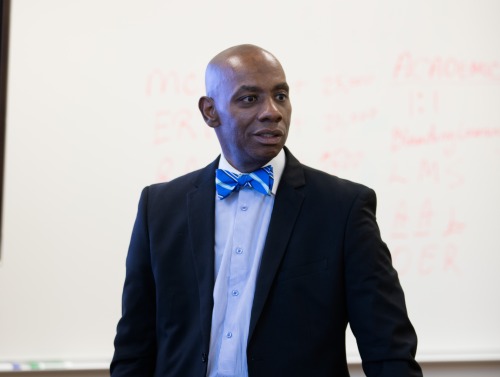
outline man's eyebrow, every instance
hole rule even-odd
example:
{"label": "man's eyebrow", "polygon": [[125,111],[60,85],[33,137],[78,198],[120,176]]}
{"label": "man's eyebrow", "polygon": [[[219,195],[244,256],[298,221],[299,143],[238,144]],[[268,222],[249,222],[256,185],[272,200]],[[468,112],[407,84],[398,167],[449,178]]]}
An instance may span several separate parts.
{"label": "man's eyebrow", "polygon": [[261,88],[257,86],[243,85],[238,88],[237,92],[256,92],[261,91]]}
{"label": "man's eyebrow", "polygon": [[288,92],[290,89],[289,90],[289,85],[285,82],[278,84],[274,87],[274,90],[284,90]]}
{"label": "man's eyebrow", "polygon": [[242,85],[232,94],[232,98],[236,98],[241,95],[241,94],[250,92],[251,93],[261,92],[262,90],[261,88],[257,86],[247,85]]}
{"label": "man's eyebrow", "polygon": [[[257,86],[247,85],[243,85],[241,86],[240,86],[236,92],[236,93],[245,92],[259,92],[263,89]],[[274,90],[284,90],[288,92],[289,91],[289,87],[287,83],[283,82],[276,85],[273,89]]]}

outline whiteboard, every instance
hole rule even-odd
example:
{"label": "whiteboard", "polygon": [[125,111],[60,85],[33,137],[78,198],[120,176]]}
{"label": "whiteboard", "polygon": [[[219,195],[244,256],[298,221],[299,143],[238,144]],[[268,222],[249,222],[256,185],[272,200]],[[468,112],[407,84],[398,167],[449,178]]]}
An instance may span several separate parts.
{"label": "whiteboard", "polygon": [[[145,185],[172,178],[211,162],[219,152],[217,140],[198,113],[197,99],[204,94],[203,77],[206,62],[225,47],[251,42],[272,51],[283,63],[290,84],[293,109],[291,131],[287,145],[301,162],[374,188],[378,195],[378,220],[406,294],[409,313],[419,335],[418,360],[500,360],[500,273],[500,166],[500,2],[492,0],[460,1],[278,1],[256,0],[251,3],[225,0],[207,2],[104,0],[12,0],[2,252],[0,264],[0,362],[24,360],[80,360],[109,362],[112,356],[115,327],[119,317],[125,258],[140,191]],[[353,338],[348,339],[349,360],[358,360]]]}

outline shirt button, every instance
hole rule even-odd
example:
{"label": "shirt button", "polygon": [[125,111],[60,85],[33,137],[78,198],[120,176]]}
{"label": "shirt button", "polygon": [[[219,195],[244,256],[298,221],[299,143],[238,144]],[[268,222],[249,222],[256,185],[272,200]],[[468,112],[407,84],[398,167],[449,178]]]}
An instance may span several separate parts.
{"label": "shirt button", "polygon": [[230,332],[230,331],[226,333],[226,338],[232,338],[233,335],[232,332]]}
{"label": "shirt button", "polygon": [[239,295],[239,291],[237,290],[232,290],[231,294],[233,295],[231,296],[238,296]]}
{"label": "shirt button", "polygon": [[248,206],[247,205],[243,205],[239,208],[243,211],[247,211],[248,210]]}
{"label": "shirt button", "polygon": [[242,254],[243,253],[243,249],[241,248],[236,248],[235,252],[238,254]]}

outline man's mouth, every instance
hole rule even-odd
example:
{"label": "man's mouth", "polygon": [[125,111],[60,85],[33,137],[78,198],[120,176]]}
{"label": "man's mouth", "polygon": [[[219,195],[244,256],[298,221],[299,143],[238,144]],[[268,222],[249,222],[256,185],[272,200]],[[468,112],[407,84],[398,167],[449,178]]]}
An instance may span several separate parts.
{"label": "man's mouth", "polygon": [[259,131],[254,134],[259,141],[260,142],[264,144],[270,144],[270,145],[279,143],[281,140],[283,136],[283,132],[279,130],[262,130],[260,131]]}

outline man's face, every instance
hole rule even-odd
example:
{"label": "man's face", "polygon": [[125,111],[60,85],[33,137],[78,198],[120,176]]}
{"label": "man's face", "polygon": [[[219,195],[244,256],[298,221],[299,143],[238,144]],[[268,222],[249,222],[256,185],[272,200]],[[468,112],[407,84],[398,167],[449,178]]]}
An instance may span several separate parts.
{"label": "man's face", "polygon": [[232,166],[243,172],[250,172],[264,165],[276,156],[282,149],[287,139],[291,116],[291,105],[289,97],[289,90],[283,70],[279,63],[271,56],[265,53],[256,52],[252,53],[229,58],[226,64],[218,70],[218,81],[214,95],[215,108],[218,116],[218,124],[214,127],[222,149],[226,158]]}

